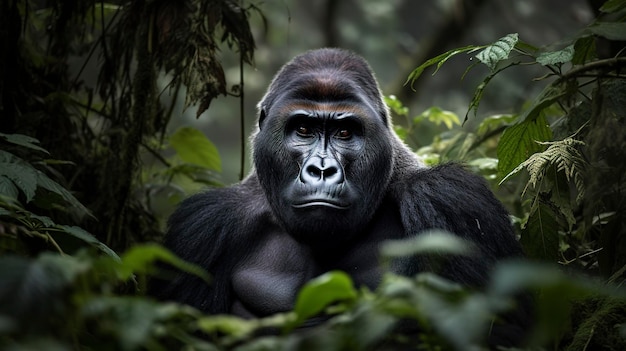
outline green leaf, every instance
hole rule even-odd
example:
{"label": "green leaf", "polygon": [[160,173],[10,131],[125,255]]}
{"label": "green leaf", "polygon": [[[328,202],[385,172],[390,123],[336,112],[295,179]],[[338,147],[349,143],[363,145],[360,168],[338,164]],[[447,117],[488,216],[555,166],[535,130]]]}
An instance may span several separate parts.
{"label": "green leaf", "polygon": [[477,158],[472,160],[467,163],[469,166],[474,167],[484,172],[487,171],[495,171],[497,170],[498,160],[495,158],[486,157],[482,158]]}
{"label": "green leaf", "polygon": [[187,262],[179,258],[170,251],[160,245],[154,244],[145,244],[132,247],[122,255],[122,261],[118,271],[120,278],[124,280],[128,279],[135,273],[148,273],[152,272],[155,262],[160,261],[171,265],[183,271],[197,276],[209,282],[210,278],[204,269],[196,265]]}
{"label": "green leaf", "polygon": [[20,158],[6,151],[0,150],[0,177],[4,176],[9,179],[25,194],[27,204],[34,198],[37,186],[36,174],[37,170]]}
{"label": "green leaf", "polygon": [[447,60],[456,55],[461,53],[474,51],[479,49],[484,46],[479,46],[471,45],[460,48],[454,49],[430,59],[425,62],[413,70],[408,77],[406,84],[410,82],[411,87],[427,67],[437,64],[438,65],[433,73],[433,76]]}
{"label": "green leaf", "polygon": [[478,127],[476,133],[481,136],[485,135],[490,131],[494,130],[502,126],[513,122],[517,117],[516,115],[506,114],[499,115],[494,115],[484,118]]}
{"label": "green leaf", "polygon": [[626,8],[626,0],[608,0],[601,6],[599,10],[602,12],[608,13],[612,13],[617,12],[625,8]]}
{"label": "green leaf", "polygon": [[[538,142],[549,147],[544,152],[538,152],[530,156],[506,176],[503,181],[526,167],[530,176],[526,188],[530,185],[536,188],[547,172],[554,174],[554,170],[565,175],[567,182],[574,185],[578,193],[575,203],[580,203],[585,194],[584,177],[586,166],[586,161],[578,148],[584,147],[584,143],[570,137],[554,142]],[[568,188],[566,199],[558,202],[567,202],[569,205],[570,197]],[[575,221],[571,218],[571,225]],[[552,166],[555,168],[548,168]]]}
{"label": "green leaf", "polygon": [[491,72],[488,76],[486,76],[476,89],[473,96],[468,108],[464,121],[467,121],[469,114],[473,111],[475,116],[477,112],[485,89],[491,80],[502,71],[518,64],[519,63],[513,62],[507,65],[496,70]]}
{"label": "green leaf", "polygon": [[346,300],[351,301],[357,298],[357,293],[353,285],[351,278],[345,272],[337,271],[331,271],[309,281],[305,285],[299,292],[295,305],[294,311],[297,315],[297,319],[293,326],[295,326],[309,318],[318,314],[331,303]]}
{"label": "green leaf", "polygon": [[25,135],[19,134],[8,134],[0,133],[0,137],[2,137],[8,142],[17,145],[49,154],[49,152],[36,144],[39,144],[39,140]]}
{"label": "green leaf", "polygon": [[521,40],[517,40],[519,41],[514,45],[516,50],[528,55],[534,55],[539,49],[539,48],[535,46]]}
{"label": "green leaf", "polygon": [[182,175],[190,178],[195,182],[205,184],[212,187],[219,187],[223,185],[217,180],[217,178],[214,173],[204,167],[189,163],[183,163],[185,164],[175,165],[170,167],[165,170],[165,174],[169,176],[173,176]]}
{"label": "green leaf", "polygon": [[54,222],[50,217],[46,216],[37,215],[29,212],[28,214],[28,218],[37,220],[42,225],[35,224],[36,228],[41,226],[46,227],[51,227],[56,226]]}
{"label": "green leaf", "polygon": [[246,319],[232,315],[216,315],[198,319],[198,325],[201,330],[209,335],[217,333],[224,334],[236,337],[245,337],[259,327],[259,323],[255,320]]}
{"label": "green leaf", "polygon": [[83,229],[77,226],[57,225],[53,227],[61,230],[66,233],[87,243],[103,252],[108,255],[117,259],[120,259],[118,255],[111,249],[106,245],[100,241],[94,236],[90,233]]}
{"label": "green leaf", "polygon": [[619,41],[626,41],[626,23],[620,22],[597,22],[590,26],[586,29],[591,33],[610,40]]}
{"label": "green leaf", "polygon": [[37,181],[37,185],[54,193],[58,195],[71,206],[77,210],[81,215],[88,215],[94,217],[89,210],[72,195],[69,191],[59,184],[40,171],[36,170]]}
{"label": "green leaf", "polygon": [[384,100],[388,107],[390,108],[393,113],[399,116],[407,116],[409,111],[408,107],[404,106],[400,100],[394,95],[390,95],[388,96],[384,96]]}
{"label": "green leaf", "polygon": [[596,39],[592,36],[584,36],[577,39],[574,44],[574,55],[572,59],[572,64],[577,65],[581,65],[593,60],[597,57],[596,48]]}
{"label": "green leaf", "polygon": [[559,257],[559,236],[558,232],[560,227],[556,218],[557,214],[548,206],[544,204],[539,204],[532,212],[529,216],[528,220],[522,229],[520,242],[524,248],[524,252],[531,258],[543,259],[547,261],[554,262],[558,261]]}
{"label": "green leaf", "polygon": [[480,83],[476,89],[468,107],[468,110],[463,121],[467,121],[470,113],[474,110],[474,115],[475,117],[481,100],[485,89],[489,82],[496,74],[490,74]]}
{"label": "green leaf", "polygon": [[[8,177],[0,176],[0,194],[8,197],[14,200],[18,199],[19,192],[17,188],[14,184]],[[2,167],[2,163],[0,163],[0,168]]]}
{"label": "green leaf", "polygon": [[479,59],[482,63],[486,65],[493,71],[495,70],[497,65],[500,61],[508,59],[510,53],[513,49],[517,43],[519,39],[518,33],[513,33],[505,36],[501,38],[497,41],[487,47],[476,55],[475,57]]}
{"label": "green leaf", "polygon": [[[135,350],[144,349],[140,346],[150,344],[151,335],[158,324],[162,309],[170,309],[169,305],[162,305],[154,301],[137,297],[115,296],[98,296],[88,300],[83,307],[81,312],[83,318],[89,321],[93,321],[93,325],[98,327],[101,335],[110,335],[114,337],[111,339],[120,344],[116,348],[123,350]],[[103,318],[106,322],[102,322]]]}
{"label": "green leaf", "polygon": [[175,149],[177,153],[183,161],[203,167],[212,170],[219,172],[221,171],[221,162],[218,151],[214,144],[200,131],[194,128],[188,127],[182,127],[175,132],[169,139],[170,146]]}
{"label": "green leaf", "polygon": [[53,330],[52,326],[67,315],[65,311],[69,304],[70,288],[76,279],[90,268],[89,263],[80,261],[74,257],[49,253],[44,253],[35,260],[31,260],[11,255],[0,257],[0,310],[0,315],[28,327],[31,330]]}
{"label": "green leaf", "polygon": [[550,140],[551,136],[551,131],[547,122],[543,116],[540,116],[534,120],[526,120],[518,124],[508,127],[504,132],[497,146],[498,164],[498,178],[502,180],[500,184],[505,180],[507,175],[534,153],[543,151],[546,147],[536,142]]}
{"label": "green leaf", "polygon": [[561,50],[541,53],[536,60],[539,63],[544,66],[548,65],[552,65],[561,64],[572,61],[574,55],[575,49],[573,44],[568,46]]}
{"label": "green leaf", "polygon": [[394,130],[395,132],[401,140],[406,141],[407,139],[408,133],[409,133],[407,129],[403,127],[398,125],[394,125]]}
{"label": "green leaf", "polygon": [[437,125],[444,123],[449,130],[455,125],[460,125],[460,121],[457,115],[451,111],[447,111],[435,106],[429,108],[420,114],[417,118],[423,119],[427,119],[431,122]]}
{"label": "green leaf", "polygon": [[465,256],[472,255],[474,247],[470,242],[464,240],[457,236],[442,230],[430,230],[421,233],[418,235],[404,239],[394,240],[389,240],[383,243],[381,250],[381,256],[386,257],[401,257],[432,253],[439,254],[460,255]]}

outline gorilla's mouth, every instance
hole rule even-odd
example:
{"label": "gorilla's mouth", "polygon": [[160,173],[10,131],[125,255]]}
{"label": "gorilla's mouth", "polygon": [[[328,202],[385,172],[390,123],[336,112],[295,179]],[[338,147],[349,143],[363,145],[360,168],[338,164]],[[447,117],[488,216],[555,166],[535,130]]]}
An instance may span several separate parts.
{"label": "gorilla's mouth", "polygon": [[346,205],[329,201],[327,200],[313,200],[305,202],[293,204],[292,207],[299,209],[305,208],[318,207],[327,207],[335,209],[345,210],[349,208],[349,205]]}

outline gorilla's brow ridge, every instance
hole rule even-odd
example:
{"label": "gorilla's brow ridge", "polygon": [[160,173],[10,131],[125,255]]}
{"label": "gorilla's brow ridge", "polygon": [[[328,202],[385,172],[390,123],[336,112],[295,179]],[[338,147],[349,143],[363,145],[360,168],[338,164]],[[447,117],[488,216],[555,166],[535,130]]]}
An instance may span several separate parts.
{"label": "gorilla's brow ridge", "polygon": [[350,81],[343,80],[339,80],[333,77],[327,76],[314,76],[306,75],[296,80],[291,85],[295,87],[291,93],[291,97],[298,99],[317,101],[321,102],[326,101],[344,101],[361,103],[362,99],[358,94],[359,89],[353,85]]}
{"label": "gorilla's brow ridge", "polygon": [[285,115],[291,114],[295,111],[301,110],[313,113],[317,112],[332,113],[340,112],[342,114],[360,116],[365,116],[372,112],[370,112],[357,105],[331,102],[329,103],[307,102],[299,102],[295,103],[291,103],[283,106],[279,109],[278,114]]}

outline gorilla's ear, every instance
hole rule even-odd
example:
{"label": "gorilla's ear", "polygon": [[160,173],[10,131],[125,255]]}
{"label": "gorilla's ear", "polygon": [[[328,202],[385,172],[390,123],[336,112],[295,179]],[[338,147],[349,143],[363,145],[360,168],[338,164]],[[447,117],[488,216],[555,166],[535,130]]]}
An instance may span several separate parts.
{"label": "gorilla's ear", "polygon": [[265,106],[260,106],[259,119],[258,121],[259,129],[261,129],[261,126],[266,117],[266,110]]}

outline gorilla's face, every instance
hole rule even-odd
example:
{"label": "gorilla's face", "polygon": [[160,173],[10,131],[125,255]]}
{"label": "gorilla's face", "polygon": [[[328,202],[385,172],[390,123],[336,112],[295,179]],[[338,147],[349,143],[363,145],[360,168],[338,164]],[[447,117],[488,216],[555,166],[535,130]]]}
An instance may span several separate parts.
{"label": "gorilla's face", "polygon": [[[254,139],[254,160],[257,174],[275,216],[294,239],[312,246],[340,244],[359,232],[372,217],[383,197],[391,175],[393,159],[390,131],[385,118],[380,114],[382,102],[379,95],[371,96],[354,81],[353,73],[339,70],[318,69],[301,72],[291,72],[288,65],[276,78],[261,105],[260,128]],[[370,73],[365,65],[359,74]]]}

